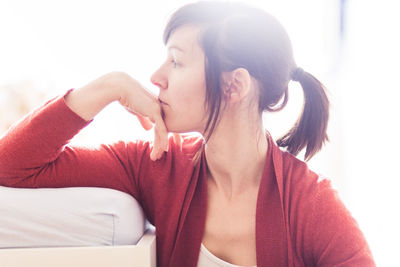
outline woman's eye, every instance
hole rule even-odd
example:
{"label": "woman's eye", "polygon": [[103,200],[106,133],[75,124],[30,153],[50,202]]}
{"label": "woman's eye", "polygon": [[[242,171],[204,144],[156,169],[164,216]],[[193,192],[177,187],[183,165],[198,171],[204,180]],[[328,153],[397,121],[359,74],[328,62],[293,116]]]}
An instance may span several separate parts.
{"label": "woman's eye", "polygon": [[178,64],[176,60],[171,60],[171,64],[172,63],[174,68],[175,68],[179,65]]}

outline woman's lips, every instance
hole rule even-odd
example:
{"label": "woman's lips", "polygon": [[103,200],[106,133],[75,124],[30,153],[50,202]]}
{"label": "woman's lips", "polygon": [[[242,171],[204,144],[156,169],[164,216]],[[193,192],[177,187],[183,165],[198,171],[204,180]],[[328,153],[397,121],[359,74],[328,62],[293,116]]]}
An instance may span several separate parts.
{"label": "woman's lips", "polygon": [[158,97],[158,101],[163,105],[169,105],[167,103],[163,101],[159,98]]}

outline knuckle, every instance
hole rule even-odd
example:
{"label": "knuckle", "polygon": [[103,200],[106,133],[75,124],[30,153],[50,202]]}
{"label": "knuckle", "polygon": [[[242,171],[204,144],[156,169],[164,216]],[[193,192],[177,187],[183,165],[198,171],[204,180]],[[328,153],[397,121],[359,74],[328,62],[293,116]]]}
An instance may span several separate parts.
{"label": "knuckle", "polygon": [[114,71],[110,73],[111,75],[116,76],[127,76],[129,75],[125,72],[121,71]]}

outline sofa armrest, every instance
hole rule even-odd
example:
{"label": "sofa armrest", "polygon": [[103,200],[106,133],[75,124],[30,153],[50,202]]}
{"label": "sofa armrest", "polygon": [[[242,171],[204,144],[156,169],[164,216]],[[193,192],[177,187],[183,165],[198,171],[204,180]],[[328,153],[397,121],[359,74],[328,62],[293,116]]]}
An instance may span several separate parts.
{"label": "sofa armrest", "polygon": [[108,246],[84,247],[67,247],[45,248],[26,248],[0,249],[0,261],[2,266],[13,267],[51,267],[55,266],[62,267],[89,267],[93,266],[100,267],[133,267],[137,266],[146,267],[156,267],[156,238],[154,229],[147,229],[145,233],[136,245]]}

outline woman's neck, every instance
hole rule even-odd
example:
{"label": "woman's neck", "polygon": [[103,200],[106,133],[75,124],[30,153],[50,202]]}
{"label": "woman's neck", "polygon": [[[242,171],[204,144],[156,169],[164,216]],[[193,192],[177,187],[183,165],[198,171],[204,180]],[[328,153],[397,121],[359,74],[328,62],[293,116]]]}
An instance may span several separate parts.
{"label": "woman's neck", "polygon": [[264,132],[261,119],[256,126],[251,127],[247,121],[229,120],[221,120],[208,141],[205,147],[205,152],[208,168],[209,178],[208,182],[219,192],[223,194],[228,201],[254,189],[258,189],[265,163],[268,146],[268,141]]}

